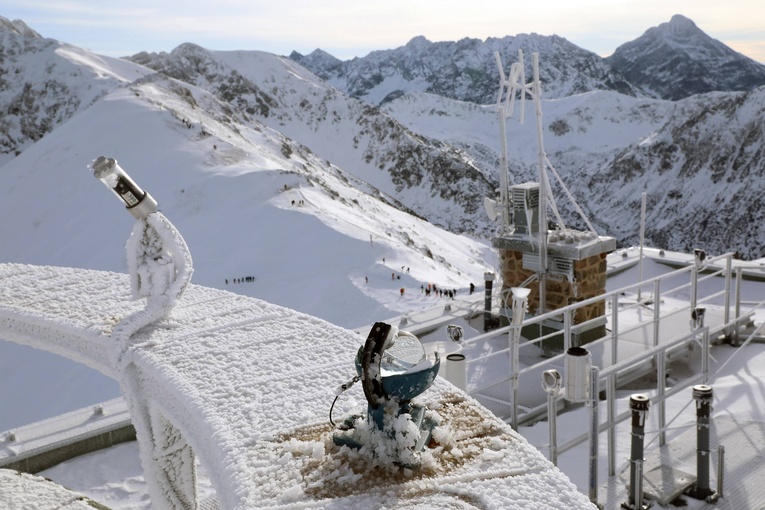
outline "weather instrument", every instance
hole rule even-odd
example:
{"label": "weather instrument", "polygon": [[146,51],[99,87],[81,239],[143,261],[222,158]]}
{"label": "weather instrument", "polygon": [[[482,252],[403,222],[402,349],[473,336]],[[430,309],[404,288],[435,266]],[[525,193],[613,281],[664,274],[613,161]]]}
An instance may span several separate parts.
{"label": "weather instrument", "polygon": [[149,193],[140,188],[120,166],[115,159],[100,156],[92,163],[91,167],[95,176],[105,185],[123,202],[130,213],[137,219],[143,219],[157,210],[157,203]]}
{"label": "weather instrument", "polygon": [[[373,326],[363,346],[358,351],[354,362],[358,377],[340,387],[337,394],[344,391],[357,380],[361,380],[365,398],[368,404],[366,415],[352,415],[339,425],[333,437],[334,443],[339,446],[347,446],[359,449],[369,441],[382,440],[395,443],[402,435],[411,435],[414,428],[408,426],[404,432],[400,427],[402,417],[416,425],[417,438],[406,437],[404,443],[408,452],[401,451],[401,458],[407,459],[400,462],[411,467],[412,454],[423,450],[430,440],[434,423],[426,417],[426,408],[411,401],[431,386],[440,368],[440,357],[436,351],[432,360],[428,357],[422,343],[415,335],[397,329],[386,323],[377,322]],[[371,430],[382,434],[367,433]],[[376,445],[369,445],[372,450]]]}

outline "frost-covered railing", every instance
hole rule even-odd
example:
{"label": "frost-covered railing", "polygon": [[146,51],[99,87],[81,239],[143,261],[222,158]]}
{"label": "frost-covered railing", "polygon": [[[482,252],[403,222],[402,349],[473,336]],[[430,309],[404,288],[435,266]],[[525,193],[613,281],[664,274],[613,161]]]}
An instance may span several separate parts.
{"label": "frost-covered railing", "polygon": [[[750,319],[754,309],[763,307],[765,302],[745,303],[740,300],[741,270],[731,271],[733,254],[729,253],[708,259],[708,264],[724,260],[725,268],[702,275],[703,268],[693,265],[537,316],[526,318],[522,327],[527,331],[530,326],[556,324],[562,328],[513,346],[513,326],[508,326],[465,340],[467,346],[483,344],[487,354],[467,360],[469,374],[472,367],[499,367],[497,378],[487,381],[485,376],[480,384],[468,382],[468,391],[504,419],[521,424],[538,419],[546,410],[546,394],[540,383],[542,373],[548,369],[562,368],[564,353],[575,344],[574,335],[580,331],[605,324],[608,317],[603,316],[575,325],[572,320],[577,310],[601,301],[605,302],[611,330],[606,336],[586,344],[588,350],[600,353],[600,361],[594,360],[602,370],[619,363],[628,345],[625,340],[631,335],[646,338],[647,347],[657,347],[662,343],[675,340],[664,333],[669,321],[680,320],[688,324],[688,332],[692,332],[692,314],[706,304],[722,311],[722,317],[709,326],[712,342],[716,341],[718,335],[723,335],[735,343],[741,326]],[[650,368],[643,359],[636,359],[625,365],[619,365],[617,384],[636,378],[644,371]],[[562,344],[562,354],[547,358],[542,358],[545,342],[557,342]],[[679,295],[688,305],[665,307],[662,300]],[[669,361],[686,350],[679,344],[666,351]],[[525,367],[513,374],[513,357],[526,361]],[[722,275],[722,289],[702,292],[703,287],[719,283]],[[641,299],[626,303],[619,301],[631,295],[642,295]],[[622,319],[628,315],[637,316],[638,320],[631,324]],[[512,387],[520,388],[517,400],[513,398]],[[653,289],[650,295],[638,291],[645,287]],[[683,335],[675,329],[674,336]],[[731,289],[735,281],[735,292]]]}

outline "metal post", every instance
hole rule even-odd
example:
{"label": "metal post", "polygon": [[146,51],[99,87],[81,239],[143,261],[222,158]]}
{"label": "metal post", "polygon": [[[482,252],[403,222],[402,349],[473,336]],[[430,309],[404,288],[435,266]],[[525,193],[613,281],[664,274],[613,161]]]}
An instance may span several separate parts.
{"label": "metal post", "polygon": [[643,278],[643,252],[645,232],[646,202],[646,192],[643,192],[641,196],[641,208],[640,231],[639,263],[639,282],[642,284],[638,287],[637,296],[638,303],[641,303],[641,294]]}
{"label": "metal post", "polygon": [[539,314],[545,313],[547,309],[546,296],[547,264],[547,242],[548,230],[547,207],[547,195],[549,187],[545,165],[546,158],[543,141],[543,130],[541,100],[541,84],[539,74],[539,55],[535,51],[532,55],[533,83],[533,95],[536,113],[537,124],[538,159],[539,185],[539,283]]}
{"label": "metal post", "polygon": [[699,272],[698,267],[694,265],[691,270],[691,279],[690,302],[690,309],[692,310],[696,309],[697,305],[698,293],[698,278]]}
{"label": "metal post", "polygon": [[608,470],[609,476],[615,476],[616,472],[616,422],[616,372],[608,375],[608,398],[607,402],[608,422]]}
{"label": "metal post", "polygon": [[645,428],[645,422],[647,413],[650,405],[650,401],[646,395],[640,394],[631,394],[629,405],[632,413],[631,430],[630,481],[629,499],[627,503],[621,505],[622,507],[633,510],[649,508],[650,504],[644,504],[643,499],[643,464]]}
{"label": "metal post", "polygon": [[548,397],[547,402],[547,409],[549,429],[549,443],[550,461],[557,466],[557,414],[556,401],[561,391],[562,383],[562,378],[560,373],[556,370],[552,369],[544,372],[542,376],[543,380],[543,387],[547,393]]}
{"label": "metal post", "polygon": [[[564,331],[564,347],[563,352],[567,352],[569,348],[573,346],[572,343],[572,330],[571,326],[572,320],[572,314],[571,310],[566,310],[563,315]],[[579,342],[578,341],[576,347],[578,347]]]}
{"label": "metal post", "polygon": [[724,298],[724,314],[725,334],[730,335],[730,328],[729,324],[730,318],[730,297],[732,273],[732,255],[728,255],[726,259],[725,289]]}
{"label": "metal post", "polygon": [[590,395],[589,404],[591,407],[591,417],[589,433],[589,441],[590,445],[589,458],[589,499],[593,504],[598,505],[598,499],[597,495],[598,487],[598,446],[599,424],[598,406],[599,394],[599,367],[593,366],[590,372]]}
{"label": "metal post", "polygon": [[736,283],[735,306],[735,318],[736,320],[735,327],[732,338],[732,346],[740,346],[740,329],[741,325],[739,324],[741,303],[741,292],[742,272],[742,268],[738,267],[736,270]]}
{"label": "metal post", "polygon": [[702,367],[703,381],[705,385],[708,380],[709,368],[710,346],[710,340],[709,327],[707,326],[702,329],[702,350],[701,363]]}
{"label": "metal post", "polygon": [[656,279],[654,285],[654,294],[653,298],[654,308],[654,337],[653,339],[655,348],[659,344],[660,324],[660,280]]}
{"label": "metal post", "polygon": [[510,338],[510,345],[512,392],[511,423],[512,428],[517,431],[518,427],[518,422],[517,404],[519,381],[520,366],[519,359],[519,349],[522,325],[528,305],[528,297],[530,293],[530,289],[519,287],[513,287],[512,290],[512,327],[509,332]]}
{"label": "metal post", "polygon": [[618,361],[618,315],[619,317],[618,309],[618,294],[614,293],[612,297],[612,322],[611,326],[612,330],[611,339],[612,343],[611,344],[612,349],[611,356],[611,362],[614,366]]}
{"label": "metal post", "polygon": [[658,412],[659,438],[660,447],[666,445],[666,404],[664,398],[666,386],[666,351],[662,349],[657,355],[657,396],[659,400]]}
{"label": "metal post", "polygon": [[718,445],[718,454],[717,477],[717,494],[718,498],[723,498],[724,474],[724,464],[725,450],[723,445]]}
{"label": "metal post", "polygon": [[697,483],[686,491],[688,495],[696,499],[705,500],[708,502],[716,501],[717,497],[717,493],[709,487],[709,477],[710,445],[710,416],[712,407],[713,395],[713,391],[711,387],[704,384],[693,386],[693,397],[696,402],[697,430]]}
{"label": "metal post", "polygon": [[492,317],[492,292],[493,282],[495,278],[495,274],[487,271],[484,275],[485,285],[484,317],[484,332],[489,331]]}

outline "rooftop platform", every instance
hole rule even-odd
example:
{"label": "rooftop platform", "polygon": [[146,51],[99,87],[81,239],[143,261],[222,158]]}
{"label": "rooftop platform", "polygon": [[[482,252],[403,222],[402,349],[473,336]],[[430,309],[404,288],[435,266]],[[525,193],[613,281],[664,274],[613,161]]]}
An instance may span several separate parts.
{"label": "rooftop platform", "polygon": [[[441,416],[447,441],[432,450],[433,462],[419,473],[401,469],[387,478],[346,451],[333,448],[327,414],[336,388],[355,374],[353,359],[364,337],[311,316],[251,298],[194,285],[188,287],[168,318],[137,331],[126,350],[110,336],[113,327],[130,314],[140,312],[143,303],[131,300],[128,276],[109,272],[0,263],[0,338],[55,352],[98,369],[126,384],[137,382],[143,388],[147,406],[159,410],[164,421],[154,421],[154,426],[172,426],[182,434],[164,452],[189,446],[209,474],[217,495],[215,504],[219,509],[284,508],[430,508],[434,507],[468,508],[478,504],[499,508],[592,508],[585,496],[535,448],[478,403],[440,378],[420,398]],[[336,414],[367,407],[359,384],[348,391]],[[0,489],[0,500],[12,507],[15,493]],[[127,380],[121,372],[128,366],[139,377]],[[133,401],[130,410],[135,422],[137,410]]]}

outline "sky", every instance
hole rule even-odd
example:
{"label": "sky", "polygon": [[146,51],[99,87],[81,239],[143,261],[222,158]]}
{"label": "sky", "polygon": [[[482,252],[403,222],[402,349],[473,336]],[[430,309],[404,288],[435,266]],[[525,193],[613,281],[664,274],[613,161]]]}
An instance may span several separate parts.
{"label": "sky", "polygon": [[304,0],[221,0],[217,1],[183,0],[108,2],[92,0],[1,0],[0,16],[13,20],[20,19],[43,36],[72,44],[102,55],[118,57],[132,55],[141,51],[168,51],[187,41],[214,50],[259,50],[288,56],[293,50],[305,54],[320,48],[343,60],[364,56],[372,51],[398,48],[416,36],[422,35],[432,41],[455,41],[466,37],[482,39],[527,33],[562,36],[579,46],[603,56],[611,55],[617,47],[640,36],[648,29],[668,21],[677,13],[692,19],[706,34],[761,63],[765,63],[765,4],[759,0],[731,0],[723,4],[712,0],[540,0],[515,8],[500,8],[491,0],[458,1],[454,0],[396,0],[365,2],[338,0],[311,2]]}

